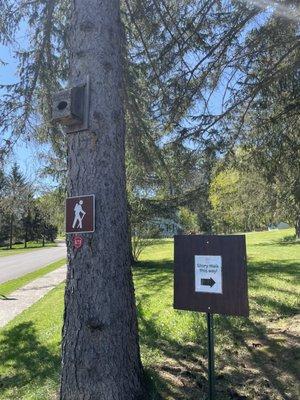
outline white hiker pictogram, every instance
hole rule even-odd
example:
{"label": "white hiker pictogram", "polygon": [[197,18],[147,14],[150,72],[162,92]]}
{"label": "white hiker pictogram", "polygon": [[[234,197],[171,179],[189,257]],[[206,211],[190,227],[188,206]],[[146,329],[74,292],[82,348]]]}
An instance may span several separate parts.
{"label": "white hiker pictogram", "polygon": [[74,208],[74,212],[75,214],[72,227],[74,229],[76,228],[76,224],[77,224],[77,228],[82,229],[82,223],[83,219],[86,214],[82,207],[83,203],[83,200],[80,200],[78,204],[77,202]]}

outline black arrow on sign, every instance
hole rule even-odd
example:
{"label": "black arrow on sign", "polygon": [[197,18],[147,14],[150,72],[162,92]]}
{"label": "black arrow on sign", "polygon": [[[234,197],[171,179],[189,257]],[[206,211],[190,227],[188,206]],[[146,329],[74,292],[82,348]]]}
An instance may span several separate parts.
{"label": "black arrow on sign", "polygon": [[201,285],[205,286],[209,286],[212,287],[216,282],[211,278],[207,279],[201,279]]}

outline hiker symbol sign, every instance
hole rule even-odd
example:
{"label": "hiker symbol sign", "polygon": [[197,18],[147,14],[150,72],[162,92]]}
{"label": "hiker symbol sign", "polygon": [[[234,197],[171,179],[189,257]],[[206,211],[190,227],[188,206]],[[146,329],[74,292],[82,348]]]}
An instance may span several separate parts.
{"label": "hiker symbol sign", "polygon": [[84,196],[70,197],[66,199],[66,233],[87,233],[94,232],[95,228],[95,195],[82,195]]}

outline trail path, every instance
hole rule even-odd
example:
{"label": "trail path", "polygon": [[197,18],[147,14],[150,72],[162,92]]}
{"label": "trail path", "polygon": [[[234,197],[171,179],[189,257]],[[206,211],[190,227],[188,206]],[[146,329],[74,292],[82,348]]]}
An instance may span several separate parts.
{"label": "trail path", "polygon": [[28,308],[39,300],[60,283],[64,281],[66,277],[66,265],[55,270],[44,276],[33,281],[21,288],[12,293],[6,297],[0,295],[0,328],[7,324],[7,323],[13,319],[23,311]]}

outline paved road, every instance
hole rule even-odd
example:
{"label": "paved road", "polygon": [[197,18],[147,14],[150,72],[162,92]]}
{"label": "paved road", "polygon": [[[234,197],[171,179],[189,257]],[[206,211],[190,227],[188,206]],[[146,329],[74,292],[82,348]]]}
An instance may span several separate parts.
{"label": "paved road", "polygon": [[7,281],[20,277],[28,273],[32,272],[61,259],[66,257],[66,247],[64,243],[59,243],[57,247],[48,248],[34,251],[11,256],[4,257],[0,257],[0,284]]}

